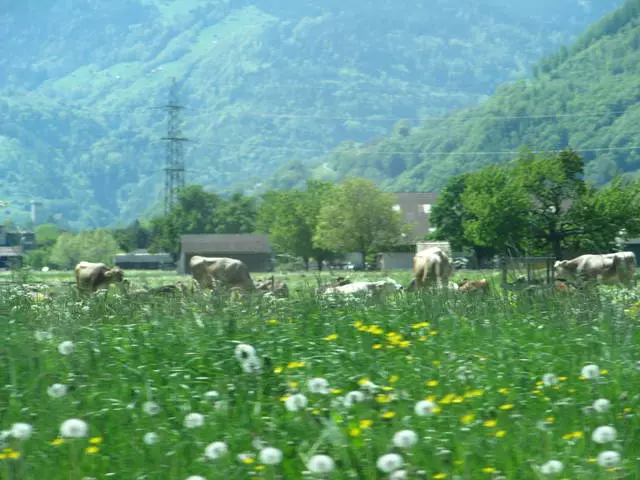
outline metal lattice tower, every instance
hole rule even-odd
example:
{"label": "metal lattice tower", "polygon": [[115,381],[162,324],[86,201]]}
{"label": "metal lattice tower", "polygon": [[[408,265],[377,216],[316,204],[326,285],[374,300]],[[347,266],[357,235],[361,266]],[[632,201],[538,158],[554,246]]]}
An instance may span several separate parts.
{"label": "metal lattice tower", "polygon": [[179,105],[177,97],[177,86],[175,78],[172,81],[168,104],[163,107],[168,113],[168,136],[161,138],[167,142],[165,173],[164,211],[166,216],[176,204],[179,196],[185,185],[185,168],[183,143],[189,140],[182,136],[180,125],[180,111],[186,107]]}

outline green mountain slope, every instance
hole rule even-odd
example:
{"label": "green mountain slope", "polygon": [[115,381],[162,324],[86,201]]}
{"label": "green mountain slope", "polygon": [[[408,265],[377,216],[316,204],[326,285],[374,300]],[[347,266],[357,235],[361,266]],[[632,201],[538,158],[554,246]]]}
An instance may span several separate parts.
{"label": "green mountain slope", "polygon": [[581,150],[588,164],[587,173],[589,179],[600,184],[608,182],[617,173],[635,173],[640,167],[640,143],[636,139],[640,121],[640,0],[630,0],[620,8],[593,26],[571,46],[543,60],[534,67],[535,78],[506,84],[499,88],[494,96],[480,106],[426,121],[411,132],[398,128],[394,134],[378,141],[373,145],[346,145],[332,153],[322,166],[313,173],[298,171],[298,177],[311,176],[339,178],[351,175],[363,175],[377,180],[387,188],[397,190],[436,190],[452,175],[476,169],[489,163],[510,160],[521,146],[526,145],[535,150],[553,150],[568,147]]}
{"label": "green mountain slope", "polygon": [[187,150],[187,179],[224,193],[243,186],[250,192],[287,161],[318,157],[345,140],[358,141],[387,134],[398,118],[419,119],[474,105],[486,98],[500,82],[522,77],[533,60],[570,40],[575,33],[620,2],[616,0],[547,0],[536,2],[497,0],[438,0],[433,2],[347,1],[283,2],[279,0],[112,0],[108,3],[91,0],[26,0],[0,10],[0,37],[6,54],[0,58],[0,110],[3,114],[0,133],[0,198],[12,201],[6,215],[18,220],[25,215],[24,199],[42,200],[42,216],[59,215],[74,227],[127,222],[154,207],[162,192],[165,114],[156,107],[166,102],[171,77],[177,78],[184,110],[184,134],[192,139]]}

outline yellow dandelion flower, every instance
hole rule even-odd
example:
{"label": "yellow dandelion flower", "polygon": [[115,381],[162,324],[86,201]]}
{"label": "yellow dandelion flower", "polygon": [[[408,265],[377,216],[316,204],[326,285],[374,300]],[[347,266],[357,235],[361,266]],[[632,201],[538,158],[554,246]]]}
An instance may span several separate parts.
{"label": "yellow dandelion flower", "polygon": [[492,419],[485,421],[483,424],[484,426],[489,428],[494,427],[497,425],[497,420],[493,419]]}
{"label": "yellow dandelion flower", "polygon": [[623,412],[626,413],[630,413],[632,410],[633,409],[629,407],[625,407],[627,408],[624,408]]}
{"label": "yellow dandelion flower", "polygon": [[386,411],[388,412],[384,412],[381,416],[381,418],[386,419],[391,419],[395,417],[396,416],[396,412],[392,411]]}
{"label": "yellow dandelion flower", "polygon": [[390,395],[382,394],[377,394],[375,398],[377,403],[382,403],[380,404],[389,403],[393,400],[392,399]]}
{"label": "yellow dandelion flower", "polygon": [[86,448],[85,451],[88,454],[94,454],[99,452],[100,450],[100,448],[96,446],[90,446]]}
{"label": "yellow dandelion flower", "polygon": [[433,330],[429,332],[431,336],[434,336],[439,334],[439,331],[437,330]]}
{"label": "yellow dandelion flower", "polygon": [[335,395],[342,393],[343,390],[338,388],[335,388],[331,390],[332,395],[333,394],[337,394]]}
{"label": "yellow dandelion flower", "polygon": [[285,396],[280,397],[280,401],[282,402],[286,402],[289,397],[289,395],[285,395]]}
{"label": "yellow dandelion flower", "polygon": [[358,437],[361,433],[361,429],[359,428],[353,428],[349,431],[349,435],[352,437]]}
{"label": "yellow dandelion flower", "polygon": [[383,348],[382,347],[384,346],[380,344],[375,344],[371,347],[376,350]]}
{"label": "yellow dandelion flower", "polygon": [[437,366],[439,366],[441,363],[442,362],[438,360],[434,360],[433,362],[432,360],[432,365]]}
{"label": "yellow dandelion flower", "polygon": [[21,457],[21,453],[16,451],[12,451],[12,452],[6,454],[8,459],[18,459]]}
{"label": "yellow dandelion flower", "polygon": [[410,355],[409,355],[405,358],[410,362],[414,360],[414,357]]}
{"label": "yellow dandelion flower", "polygon": [[572,388],[567,390],[569,391],[567,392],[571,393],[575,393],[576,391],[576,390]]}
{"label": "yellow dandelion flower", "polygon": [[505,388],[503,387],[498,390],[499,393],[505,394],[505,395],[509,393],[511,391],[507,388]]}
{"label": "yellow dandelion flower", "polygon": [[565,376],[558,377],[558,380],[561,381],[566,381],[567,379],[567,377],[566,376]]}
{"label": "yellow dandelion flower", "polygon": [[410,341],[406,340],[401,342],[397,345],[401,348],[406,348],[410,346]]}
{"label": "yellow dandelion flower", "polygon": [[432,402],[434,402],[435,404],[437,397],[435,395],[432,395],[428,396],[425,400]]}
{"label": "yellow dandelion flower", "polygon": [[284,371],[284,367],[277,367],[274,369],[274,373],[277,374],[279,374],[283,372]]}
{"label": "yellow dandelion flower", "polygon": [[371,420],[361,420],[359,423],[360,428],[363,429],[369,428],[373,425],[373,421]]}
{"label": "yellow dandelion flower", "polygon": [[505,405],[501,405],[499,408],[504,411],[509,410],[514,408],[514,405],[512,404],[503,404]]}
{"label": "yellow dandelion flower", "polygon": [[434,407],[430,410],[434,413],[440,413],[442,411],[441,407],[437,406],[435,407]]}
{"label": "yellow dandelion flower", "polygon": [[256,470],[260,471],[265,469],[265,466],[263,465],[258,465],[255,467],[255,471]]}
{"label": "yellow dandelion flower", "polygon": [[372,381],[368,378],[366,377],[358,380],[358,384],[361,386],[362,386],[371,382]]}
{"label": "yellow dandelion flower", "polygon": [[275,319],[269,319],[267,322],[267,323],[272,324],[276,324],[279,322]]}
{"label": "yellow dandelion flower", "polygon": [[394,389],[393,387],[389,386],[383,386],[380,388],[384,391],[393,391]]}
{"label": "yellow dandelion flower", "polygon": [[556,390],[560,390],[561,387],[557,385],[551,387],[553,388],[551,389]]}
{"label": "yellow dandelion flower", "polygon": [[569,440],[575,438],[583,438],[584,436],[584,432],[580,431],[576,431],[574,432],[573,432],[563,435],[562,439],[567,440]]}
{"label": "yellow dandelion flower", "polygon": [[553,423],[555,419],[555,418],[551,416],[552,417],[549,417],[545,418],[545,422],[549,423]]}
{"label": "yellow dandelion flower", "polygon": [[255,462],[255,458],[253,457],[243,457],[242,460],[243,463],[248,464],[253,464]]}
{"label": "yellow dandelion flower", "polygon": [[3,460],[7,459],[7,454],[3,453],[0,453],[0,460]]}
{"label": "yellow dandelion flower", "polygon": [[89,439],[89,443],[94,444],[99,444],[103,442],[103,438],[101,437],[93,437]]}
{"label": "yellow dandelion flower", "polygon": [[474,421],[475,419],[475,414],[471,413],[470,413],[463,416],[460,421],[464,424],[468,424]]}
{"label": "yellow dandelion flower", "polygon": [[439,385],[439,382],[436,380],[431,380],[425,383],[429,387],[435,387]]}
{"label": "yellow dandelion flower", "polygon": [[595,457],[589,457],[588,459],[587,457],[587,462],[593,463],[597,462],[597,458]]}
{"label": "yellow dandelion flower", "polygon": [[439,403],[444,404],[448,404],[452,403],[456,396],[455,394],[447,394],[441,399]]}
{"label": "yellow dandelion flower", "polygon": [[364,325],[361,321],[357,321],[355,322],[354,322],[353,326],[357,328],[362,327]]}
{"label": "yellow dandelion flower", "polygon": [[62,438],[57,438],[50,443],[55,446],[56,446],[60,445],[64,443],[64,439]]}
{"label": "yellow dandelion flower", "polygon": [[608,374],[608,370],[607,369],[603,369],[601,370],[600,371],[600,375],[604,375]]}
{"label": "yellow dandelion flower", "polygon": [[289,382],[289,387],[292,388],[297,388],[299,385],[300,384],[296,381],[293,381]]}
{"label": "yellow dandelion flower", "polygon": [[506,436],[507,432],[504,430],[500,430],[496,432],[495,436],[499,438]]}
{"label": "yellow dandelion flower", "polygon": [[302,368],[307,364],[304,362],[290,362],[287,366],[288,369]]}
{"label": "yellow dandelion flower", "polygon": [[464,401],[464,397],[460,396],[456,396],[452,399],[451,403],[456,403],[454,404],[463,403]]}
{"label": "yellow dandelion flower", "polygon": [[392,375],[388,380],[389,383],[396,383],[399,379],[400,378],[396,375]]}
{"label": "yellow dandelion flower", "polygon": [[324,338],[325,341],[332,341],[337,339],[339,335],[334,333]]}
{"label": "yellow dandelion flower", "polygon": [[586,380],[586,377],[585,377],[581,375],[580,377],[579,375],[579,379],[582,380]]}
{"label": "yellow dandelion flower", "polygon": [[463,396],[470,398],[476,397],[480,397],[484,395],[485,394],[484,390],[480,389],[474,389],[476,390],[472,390],[464,394],[466,395]]}
{"label": "yellow dandelion flower", "polygon": [[492,467],[484,467],[483,469],[482,467],[482,472],[487,473],[494,473],[496,470],[496,468]]}
{"label": "yellow dandelion flower", "polygon": [[439,474],[435,474],[432,478],[437,479],[443,479],[447,478],[447,474],[443,473],[437,473]]}
{"label": "yellow dandelion flower", "polygon": [[314,415],[320,415],[321,411],[318,409],[314,409],[310,412]]}

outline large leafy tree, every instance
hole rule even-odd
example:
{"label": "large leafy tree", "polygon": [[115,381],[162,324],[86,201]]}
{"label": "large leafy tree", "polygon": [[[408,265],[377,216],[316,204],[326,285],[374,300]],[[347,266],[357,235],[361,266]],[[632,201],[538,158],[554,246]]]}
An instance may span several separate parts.
{"label": "large leafy tree", "polygon": [[379,190],[373,182],[362,179],[350,179],[335,188],[325,202],[320,210],[317,228],[314,238],[314,245],[320,248],[341,252],[347,252],[352,251],[361,253],[363,264],[367,255],[375,248],[395,244],[398,240],[402,230],[403,221],[400,213],[393,210],[395,199],[391,194]]}
{"label": "large leafy tree", "polygon": [[61,268],[73,268],[78,262],[83,261],[102,262],[108,264],[113,263],[113,256],[118,252],[118,243],[110,232],[103,230],[96,230],[92,231],[85,231],[78,234],[63,233],[58,237],[51,253],[50,260],[53,264]]}

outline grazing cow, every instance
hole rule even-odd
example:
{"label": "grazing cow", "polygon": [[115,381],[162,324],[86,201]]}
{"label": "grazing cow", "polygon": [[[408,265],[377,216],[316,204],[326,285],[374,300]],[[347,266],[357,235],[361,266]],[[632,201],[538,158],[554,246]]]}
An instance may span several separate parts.
{"label": "grazing cow", "polygon": [[350,283],[345,285],[329,287],[323,293],[323,295],[330,296],[335,294],[350,295],[367,295],[365,296],[375,295],[384,298],[393,293],[403,290],[403,286],[392,279],[388,278],[384,280],[376,282],[366,282],[366,281]]}
{"label": "grazing cow", "polygon": [[271,276],[269,279],[256,283],[256,288],[258,291],[270,293],[273,296],[281,298],[285,298],[289,296],[289,292],[287,284],[284,282],[275,280],[274,276]]}
{"label": "grazing cow", "polygon": [[331,288],[336,287],[347,285],[351,283],[351,279],[344,277],[336,277],[332,282],[327,284],[321,285],[314,290],[317,295],[324,293],[327,289]]}
{"label": "grazing cow", "polygon": [[190,261],[190,267],[192,275],[202,289],[214,289],[214,282],[222,285],[226,287],[240,287],[249,290],[254,290],[255,286],[251,278],[247,265],[243,262],[236,259],[221,257],[211,257],[193,256]]}
{"label": "grazing cow", "polygon": [[476,292],[489,293],[489,281],[485,278],[481,279],[471,280],[465,278],[458,285],[459,291],[466,292]]}
{"label": "grazing cow", "polygon": [[76,285],[78,292],[94,292],[103,289],[108,289],[109,284],[119,282],[123,282],[124,278],[124,274],[121,268],[117,267],[109,267],[103,263],[94,263],[82,261],[76,265],[75,270]]}
{"label": "grazing cow", "polygon": [[554,268],[556,278],[566,280],[579,280],[583,282],[591,282],[595,281],[605,284],[613,284],[620,283],[628,287],[632,287],[636,269],[636,258],[634,252],[618,252],[620,253],[602,254],[589,254],[580,256],[571,260],[555,261]]}
{"label": "grazing cow", "polygon": [[423,288],[435,285],[441,287],[448,285],[448,281],[453,272],[453,267],[450,258],[443,250],[438,247],[431,247],[417,253],[413,258],[413,272],[416,282],[416,288],[421,290]]}

